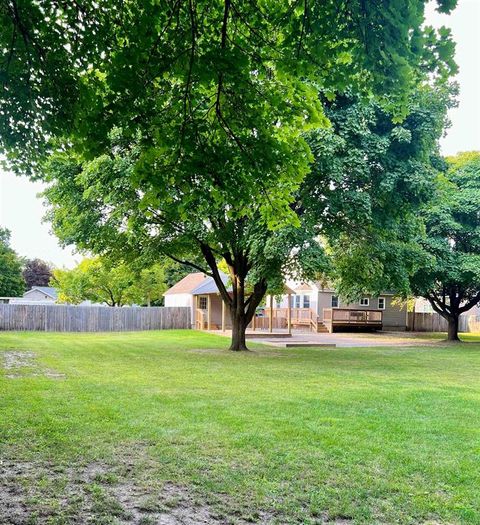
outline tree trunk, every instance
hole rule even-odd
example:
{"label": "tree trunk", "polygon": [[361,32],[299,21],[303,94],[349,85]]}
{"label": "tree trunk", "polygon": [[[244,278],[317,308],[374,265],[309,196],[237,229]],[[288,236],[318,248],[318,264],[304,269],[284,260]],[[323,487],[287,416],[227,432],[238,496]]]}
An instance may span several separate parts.
{"label": "tree trunk", "polygon": [[234,274],[232,278],[232,303],[230,308],[232,325],[232,338],[229,350],[236,351],[248,350],[246,343],[246,328],[248,324],[247,315],[245,304],[245,282],[243,277],[239,277]]}
{"label": "tree trunk", "polygon": [[455,342],[460,341],[459,336],[458,338],[459,320],[459,316],[458,314],[454,314],[450,316],[449,316],[447,320],[448,322],[448,331],[447,340]]}
{"label": "tree trunk", "polygon": [[231,314],[232,328],[232,335],[231,344],[229,350],[233,351],[237,351],[248,350],[246,343],[246,322],[245,315],[238,315],[232,310]]}
{"label": "tree trunk", "polygon": [[212,276],[217,286],[223,301],[230,311],[232,326],[232,336],[230,350],[235,351],[248,350],[246,343],[246,329],[255,314],[257,306],[259,305],[267,290],[267,283],[265,279],[260,279],[253,287],[252,293],[247,299],[245,295],[245,282],[250,267],[246,255],[241,253],[236,253],[234,258],[229,252],[223,256],[228,265],[232,289],[231,292],[227,290],[219,272],[216,260],[211,249],[203,243],[200,247],[207,263],[212,271]]}

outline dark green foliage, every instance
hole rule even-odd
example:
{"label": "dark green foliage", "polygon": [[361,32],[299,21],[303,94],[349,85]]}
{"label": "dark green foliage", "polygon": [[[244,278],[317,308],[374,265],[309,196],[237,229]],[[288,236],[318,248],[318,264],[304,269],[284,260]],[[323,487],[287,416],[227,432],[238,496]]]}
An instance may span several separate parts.
{"label": "dark green foliage", "polygon": [[10,246],[10,232],[4,228],[0,228],[0,297],[13,297],[22,295],[25,289],[25,283],[22,274],[22,267],[23,261]]}
{"label": "dark green foliage", "polygon": [[376,295],[386,290],[408,293],[409,287],[409,276],[421,260],[422,251],[415,241],[422,230],[422,223],[418,216],[418,208],[432,196],[440,158],[438,152],[438,140],[447,124],[446,111],[453,103],[454,87],[430,88],[425,86],[417,90],[409,103],[409,115],[401,124],[394,124],[388,114],[375,102],[366,104],[354,96],[340,97],[327,107],[326,113],[332,124],[331,129],[315,131],[309,139],[315,158],[315,163],[302,188],[301,199],[304,221],[313,231],[312,235],[323,236],[335,261],[334,280],[343,297],[353,298],[368,292]]}
{"label": "dark green foliage", "polygon": [[430,258],[412,277],[411,284],[413,292],[428,299],[434,310],[449,321],[449,339],[458,340],[458,316],[469,310],[480,301],[480,152],[470,152],[448,159],[449,168],[446,174],[440,178],[436,199],[423,211],[427,237],[419,242]]}

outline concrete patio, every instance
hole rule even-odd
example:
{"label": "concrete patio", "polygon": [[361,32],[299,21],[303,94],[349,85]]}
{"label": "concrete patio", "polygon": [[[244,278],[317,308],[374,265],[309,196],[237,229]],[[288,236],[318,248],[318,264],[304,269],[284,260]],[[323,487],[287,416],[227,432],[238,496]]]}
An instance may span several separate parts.
{"label": "concrete patio", "polygon": [[[297,331],[293,331],[292,335],[284,334],[278,332],[271,334],[267,332],[251,332],[249,331],[247,335],[249,341],[256,342],[273,346],[290,347],[330,347],[334,346],[339,347],[403,346],[408,346],[431,345],[439,342],[438,341],[427,338],[425,333],[407,332],[381,332],[359,333],[352,332],[338,333],[317,333]],[[215,333],[229,337],[231,336],[230,331],[215,331]]]}

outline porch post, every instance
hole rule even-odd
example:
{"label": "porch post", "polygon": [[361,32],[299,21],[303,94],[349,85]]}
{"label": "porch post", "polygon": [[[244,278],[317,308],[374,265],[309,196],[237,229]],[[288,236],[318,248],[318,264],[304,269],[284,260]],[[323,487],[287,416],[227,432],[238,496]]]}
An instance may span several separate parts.
{"label": "porch post", "polygon": [[197,295],[195,295],[195,300],[194,319],[194,324],[196,330],[198,328],[202,329],[202,327],[198,327],[198,314],[199,300],[199,296]]}
{"label": "porch post", "polygon": [[222,332],[225,332],[225,303],[221,297],[220,297],[222,304]]}
{"label": "porch post", "polygon": [[269,332],[272,333],[273,331],[273,295],[270,295],[270,306],[269,325]]}
{"label": "porch post", "polygon": [[287,313],[288,311],[287,317],[288,329],[288,333],[290,336],[292,332],[291,329],[291,295],[289,292],[288,296],[288,300]]}
{"label": "porch post", "polygon": [[207,297],[207,328],[209,332],[211,329],[211,294],[208,294]]}

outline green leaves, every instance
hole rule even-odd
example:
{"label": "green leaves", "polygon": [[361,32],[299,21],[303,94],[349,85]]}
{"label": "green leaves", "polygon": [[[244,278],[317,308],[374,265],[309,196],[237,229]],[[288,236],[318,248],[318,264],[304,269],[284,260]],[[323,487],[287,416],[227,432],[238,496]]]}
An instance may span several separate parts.
{"label": "green leaves", "polygon": [[[421,202],[431,174],[425,167],[438,133],[442,102],[438,102],[432,123],[410,100],[418,85],[431,79],[444,79],[452,69],[450,35],[422,29],[425,0],[365,2],[258,0],[128,1],[102,0],[56,4],[46,0],[26,0],[16,14],[8,2],[0,8],[0,48],[5,50],[0,101],[5,118],[0,119],[0,147],[17,170],[33,172],[50,182],[44,196],[51,205],[48,217],[61,240],[96,254],[115,254],[119,257],[166,254],[214,273],[217,261],[225,258],[230,272],[262,291],[267,284],[274,290],[283,274],[313,274],[316,257],[319,271],[324,271],[325,261],[318,234],[338,240],[346,230],[352,238],[366,240],[370,231],[381,231],[379,243],[386,244],[385,232],[395,231],[414,203]],[[403,124],[395,128],[392,119]]]}
{"label": "green leaves", "polygon": [[145,268],[136,269],[122,261],[113,261],[103,258],[85,259],[75,268],[71,270],[59,269],[53,271],[53,283],[58,290],[59,301],[72,304],[77,304],[87,300],[97,303],[113,306],[120,306],[136,304],[147,304],[158,303],[163,300],[163,293],[167,289],[165,269],[162,265],[158,264]]}
{"label": "green leaves", "polygon": [[22,272],[23,261],[10,246],[10,234],[9,230],[0,227],[0,297],[13,297],[22,295],[25,289],[25,283]]}
{"label": "green leaves", "polygon": [[409,277],[430,258],[416,242],[424,229],[417,212],[434,194],[437,173],[431,163],[438,153],[438,143],[445,121],[450,98],[442,91],[421,87],[410,100],[408,117],[401,126],[395,125],[390,116],[379,104],[372,101],[367,105],[359,98],[352,95],[337,98],[333,103],[326,103],[326,113],[332,124],[331,130],[317,130],[309,135],[309,142],[315,157],[315,162],[301,189],[302,219],[318,235],[322,235],[331,255],[333,271],[329,273],[344,297],[355,298],[364,293],[378,294],[385,290],[394,290],[398,293],[407,295],[410,289]]}
{"label": "green leaves", "polygon": [[480,299],[480,226],[479,204],[480,200],[480,154],[476,152],[468,152],[448,159],[449,169],[445,176],[439,180],[437,198],[425,209],[424,216],[426,231],[426,237],[422,242],[423,249],[434,258],[434,264],[419,269],[412,278],[412,288],[418,295],[444,297],[443,303],[458,308],[470,304],[469,309]]}

